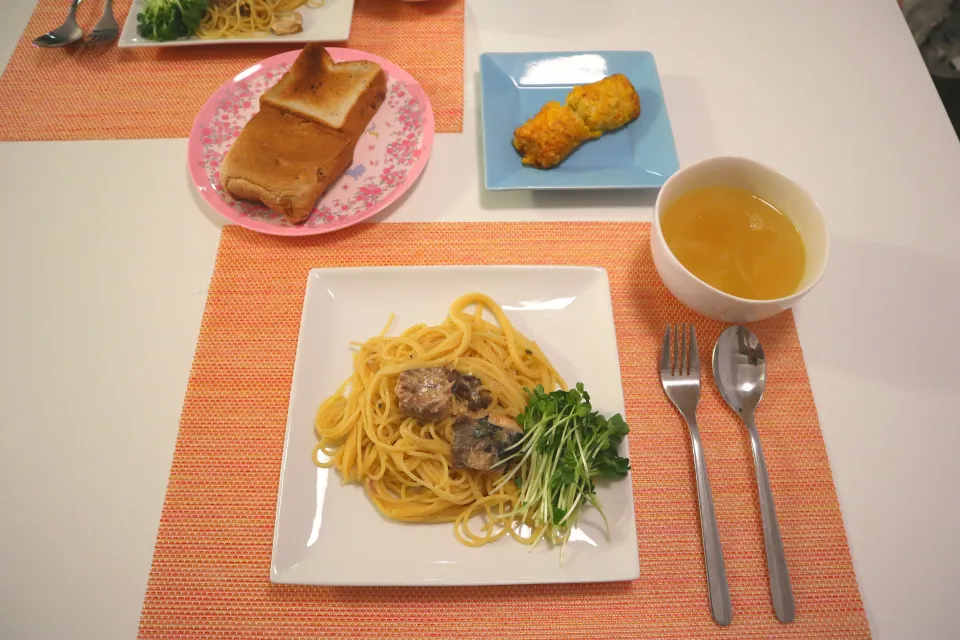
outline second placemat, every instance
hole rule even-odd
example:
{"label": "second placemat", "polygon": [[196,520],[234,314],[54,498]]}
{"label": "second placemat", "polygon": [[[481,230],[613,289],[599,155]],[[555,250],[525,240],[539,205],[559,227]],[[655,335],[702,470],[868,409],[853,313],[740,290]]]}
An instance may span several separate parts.
{"label": "second placemat", "polygon": [[[0,140],[78,140],[170,138],[188,136],[195,116],[212,93],[226,81],[257,62],[278,53],[303,48],[301,44],[225,44],[154,49],[120,49],[115,45],[40,49],[31,45],[31,40],[64,21],[68,4],[60,0],[40,0],[0,80],[0,104],[6,105],[0,123]],[[421,84],[431,100],[438,132],[461,132],[463,110],[464,0],[450,0],[416,3],[393,0],[356,0],[351,34],[345,46],[379,55],[405,69]],[[78,7],[78,22],[88,32],[98,20],[104,3],[87,1]],[[122,25],[132,0],[115,0],[115,16]]]}
{"label": "second placemat", "polygon": [[[338,233],[302,239],[280,239],[229,226],[224,229],[191,372],[139,630],[141,638],[412,638],[546,638],[869,637],[869,632],[794,321],[789,312],[753,326],[763,342],[770,366],[767,389],[758,416],[796,599],[796,620],[787,626],[777,622],[771,605],[749,441],[745,430],[711,384],[704,384],[699,415],[734,608],[734,625],[724,629],[713,624],[708,603],[689,439],[683,421],[661,391],[657,365],[664,327],[670,322],[696,322],[702,351],[714,343],[723,327],[683,308],[659,282],[649,250],[649,224],[640,223],[362,224]],[[271,546],[287,409],[307,273],[313,267],[332,267],[448,264],[534,264],[603,266],[609,273],[630,441],[633,486],[641,568],[639,580],[621,583],[439,588],[416,587],[348,588],[274,585],[270,581]],[[702,359],[704,381],[712,378],[708,357]],[[318,400],[331,390],[317,390]]]}

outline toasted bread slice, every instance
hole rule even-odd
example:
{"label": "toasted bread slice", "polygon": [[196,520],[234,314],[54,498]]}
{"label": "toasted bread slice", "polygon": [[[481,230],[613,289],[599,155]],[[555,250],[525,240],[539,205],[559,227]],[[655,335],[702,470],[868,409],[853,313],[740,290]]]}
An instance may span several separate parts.
{"label": "toasted bread slice", "polygon": [[308,218],[318,198],[352,163],[356,140],[294,114],[286,113],[264,105],[259,112],[249,121],[225,156],[220,169],[220,180],[223,187],[235,197],[262,202],[271,209],[282,214],[292,223],[300,223]]}
{"label": "toasted bread slice", "polygon": [[271,106],[326,126],[345,135],[358,137],[364,131],[386,96],[386,75],[377,63],[366,61],[352,61],[336,63],[322,45],[312,43],[306,45],[290,69],[277,84],[260,97],[261,106]]}

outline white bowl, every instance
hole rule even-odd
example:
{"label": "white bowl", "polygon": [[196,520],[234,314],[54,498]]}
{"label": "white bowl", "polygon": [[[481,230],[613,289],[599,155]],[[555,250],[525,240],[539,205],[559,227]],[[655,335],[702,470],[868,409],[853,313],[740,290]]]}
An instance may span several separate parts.
{"label": "white bowl", "polygon": [[[731,323],[746,323],[768,318],[792,306],[809,292],[822,277],[828,260],[830,241],[828,228],[820,207],[802,187],[781,173],[754,161],[736,157],[717,157],[702,161],[681,169],[668,179],[658,194],[651,231],[651,247],[655,266],[664,284],[678,300],[698,313],[713,319]],[[694,189],[717,185],[723,185],[747,190],[773,205],[790,218],[800,233],[804,243],[806,256],[805,272],[797,291],[790,296],[771,300],[750,300],[727,294],[703,282],[684,267],[670,251],[663,236],[660,221],[662,215],[681,195]]]}

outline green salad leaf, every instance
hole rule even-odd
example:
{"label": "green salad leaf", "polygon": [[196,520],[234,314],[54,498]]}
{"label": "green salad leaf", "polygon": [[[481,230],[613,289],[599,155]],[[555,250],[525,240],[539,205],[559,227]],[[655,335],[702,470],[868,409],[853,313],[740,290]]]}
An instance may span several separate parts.
{"label": "green salad leaf", "polygon": [[581,382],[572,389],[546,392],[541,385],[529,391],[526,409],[516,418],[525,433],[518,442],[506,450],[507,456],[498,463],[510,468],[501,481],[501,486],[513,480],[520,489],[519,506],[514,510],[517,518],[530,523],[538,533],[534,545],[544,538],[562,545],[568,540],[584,506],[591,505],[601,513],[609,539],[609,524],[597,499],[594,478],[618,479],[626,476],[630,468],[628,459],[619,455],[618,448],[630,428],[619,414],[607,418],[592,409],[589,396]]}
{"label": "green salad leaf", "polygon": [[196,32],[202,19],[206,13],[208,6],[208,0],[147,0],[142,12],[137,14],[138,25],[137,29],[139,36],[155,41],[168,41],[190,36]]}

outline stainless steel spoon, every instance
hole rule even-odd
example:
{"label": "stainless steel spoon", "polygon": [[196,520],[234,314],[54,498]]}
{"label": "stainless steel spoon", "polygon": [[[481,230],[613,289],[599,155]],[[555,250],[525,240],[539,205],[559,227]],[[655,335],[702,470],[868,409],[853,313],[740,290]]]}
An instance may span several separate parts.
{"label": "stainless steel spoon", "polygon": [[76,9],[82,0],[72,0],[67,19],[63,25],[33,40],[32,44],[39,47],[49,48],[66,46],[79,40],[83,37],[83,32],[76,20]]}
{"label": "stainless steel spoon", "polygon": [[720,335],[713,352],[713,369],[715,380],[721,394],[729,406],[741,416],[750,435],[757,482],[771,595],[776,615],[781,622],[788,623],[794,620],[795,605],[778,522],[760,438],[754,419],[754,412],[764,392],[766,366],[764,352],[757,336],[744,326],[734,326],[727,329]]}

